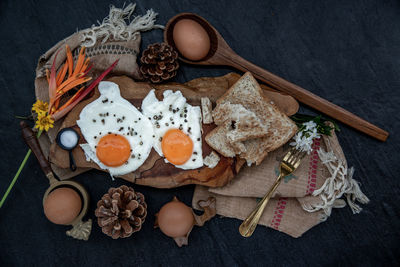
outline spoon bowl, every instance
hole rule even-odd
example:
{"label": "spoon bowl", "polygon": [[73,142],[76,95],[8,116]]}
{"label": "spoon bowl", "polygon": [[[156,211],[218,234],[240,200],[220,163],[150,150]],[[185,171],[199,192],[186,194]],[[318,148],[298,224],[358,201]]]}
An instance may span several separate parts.
{"label": "spoon bowl", "polygon": [[[200,16],[193,13],[180,13],[169,20],[165,27],[164,34],[164,41],[173,47],[177,51],[179,55],[179,59],[184,62],[189,64],[206,65],[226,65],[226,61],[220,59],[220,55],[223,54],[223,50],[229,50],[230,53],[234,53],[234,52],[225,41],[216,29],[206,20]],[[195,61],[187,59],[181,55],[174,42],[173,35],[173,29],[177,22],[184,19],[188,19],[193,20],[201,25],[207,33],[209,37],[210,41],[210,49],[207,55],[203,58],[201,60]]]}
{"label": "spoon bowl", "polygon": [[[345,124],[364,133],[381,141],[386,141],[389,133],[355,115],[348,111],[310,92],[305,89],[286,80],[260,67],[255,65],[241,57],[234,52],[215,28],[206,20],[200,16],[192,13],[180,13],[170,19],[166,25],[164,32],[164,41],[173,47],[179,54],[179,59],[185,63],[201,65],[221,65],[230,66],[244,72],[251,72],[255,78],[264,82],[274,89],[292,96],[300,102]],[[177,22],[183,19],[191,19],[198,23],[202,26],[209,36],[210,42],[210,49],[207,55],[200,60],[196,61],[189,60],[180,53],[175,44],[173,38],[173,29]]]}

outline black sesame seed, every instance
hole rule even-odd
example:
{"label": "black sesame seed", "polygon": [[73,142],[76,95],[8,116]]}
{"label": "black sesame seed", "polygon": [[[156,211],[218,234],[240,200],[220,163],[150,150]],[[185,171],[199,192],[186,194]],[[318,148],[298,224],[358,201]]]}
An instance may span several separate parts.
{"label": "black sesame seed", "polygon": [[157,120],[158,117],[156,116],[158,115],[154,115],[153,118],[155,120]]}
{"label": "black sesame seed", "polygon": [[151,120],[151,117],[148,117],[149,120]]}
{"label": "black sesame seed", "polygon": [[187,118],[187,114],[186,115],[185,113],[184,118]]}
{"label": "black sesame seed", "polygon": [[183,127],[181,126],[179,126],[179,130],[183,130]]}
{"label": "black sesame seed", "polygon": [[182,113],[181,115],[180,113],[180,117],[183,117]]}
{"label": "black sesame seed", "polygon": [[141,155],[139,152],[138,156],[140,157]]}
{"label": "black sesame seed", "polygon": [[151,136],[154,138],[155,138],[155,135]]}
{"label": "black sesame seed", "polygon": [[125,116],[124,117],[123,115],[122,120],[125,120]]}
{"label": "black sesame seed", "polygon": [[186,118],[184,121],[185,122],[187,122]]}
{"label": "black sesame seed", "polygon": [[159,139],[160,143],[162,141],[162,137],[160,137]]}
{"label": "black sesame seed", "polygon": [[192,153],[195,155],[199,154],[195,151]]}
{"label": "black sesame seed", "polygon": [[120,126],[119,131],[121,131],[125,128],[123,127],[121,127]]}
{"label": "black sesame seed", "polygon": [[134,159],[135,157],[134,153],[133,155],[132,153],[131,158]]}
{"label": "black sesame seed", "polygon": [[96,137],[98,136],[94,136],[94,139],[98,138]]}
{"label": "black sesame seed", "polygon": [[116,114],[113,114],[114,117],[116,117]]}
{"label": "black sesame seed", "polygon": [[140,116],[138,119],[139,120],[141,120]]}
{"label": "black sesame seed", "polygon": [[174,124],[174,122],[172,121],[173,126]]}
{"label": "black sesame seed", "polygon": [[94,119],[91,121],[96,122],[96,120]]}
{"label": "black sesame seed", "polygon": [[104,124],[105,124],[105,120],[103,119],[100,121]]}
{"label": "black sesame seed", "polygon": [[200,138],[197,138],[197,141],[200,141]]}
{"label": "black sesame seed", "polygon": [[111,132],[108,132],[108,134],[111,134]]}
{"label": "black sesame seed", "polygon": [[125,164],[126,166],[128,163],[128,161],[126,161]]}
{"label": "black sesame seed", "polygon": [[139,133],[135,132],[134,131],[134,135],[137,135]]}
{"label": "black sesame seed", "polygon": [[110,103],[113,103],[113,101],[110,101]]}
{"label": "black sesame seed", "polygon": [[192,159],[193,162],[197,161],[195,160],[197,159]]}
{"label": "black sesame seed", "polygon": [[138,144],[143,145],[143,142],[142,141]]}
{"label": "black sesame seed", "polygon": [[108,101],[107,97],[106,99],[102,100],[102,104],[103,103],[109,102]]}
{"label": "black sesame seed", "polygon": [[137,123],[137,121],[134,121],[134,123]]}
{"label": "black sesame seed", "polygon": [[160,128],[160,125],[158,124],[157,123],[156,128]]}
{"label": "black sesame seed", "polygon": [[169,124],[167,123],[164,124],[167,126],[169,126]]}
{"label": "black sesame seed", "polygon": [[109,113],[107,111],[106,116],[109,116]]}

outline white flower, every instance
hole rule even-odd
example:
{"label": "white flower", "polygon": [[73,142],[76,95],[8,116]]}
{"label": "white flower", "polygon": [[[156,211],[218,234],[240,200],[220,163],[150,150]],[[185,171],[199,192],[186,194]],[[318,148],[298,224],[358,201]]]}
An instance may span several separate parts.
{"label": "white flower", "polygon": [[306,131],[314,131],[312,130],[316,129],[317,125],[314,121],[310,120],[312,121],[309,121],[302,124],[306,127],[305,130]]}
{"label": "white flower", "polygon": [[291,146],[295,146],[297,150],[301,151],[302,152],[306,152],[309,154],[312,150],[313,139],[316,138],[320,138],[320,134],[317,131],[317,124],[313,121],[309,121],[302,124],[306,127],[301,131],[297,132],[295,136],[293,137],[294,141],[290,143]]}
{"label": "white flower", "polygon": [[312,139],[317,138],[317,139],[320,138],[320,134],[317,132],[317,128],[314,128],[310,134],[310,136]]}

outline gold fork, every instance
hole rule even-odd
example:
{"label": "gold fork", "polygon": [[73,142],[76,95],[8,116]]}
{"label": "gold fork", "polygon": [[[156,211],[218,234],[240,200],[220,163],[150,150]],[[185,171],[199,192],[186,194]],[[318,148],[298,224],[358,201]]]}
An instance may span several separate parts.
{"label": "gold fork", "polygon": [[250,215],[246,218],[240,226],[239,229],[240,234],[244,237],[250,237],[253,233],[258,223],[269,200],[281,182],[282,178],[292,173],[297,169],[300,164],[301,160],[305,154],[304,152],[300,152],[294,148],[293,148],[285,155],[280,164],[280,173],[275,182],[269,191],[262,199],[257,205]]}

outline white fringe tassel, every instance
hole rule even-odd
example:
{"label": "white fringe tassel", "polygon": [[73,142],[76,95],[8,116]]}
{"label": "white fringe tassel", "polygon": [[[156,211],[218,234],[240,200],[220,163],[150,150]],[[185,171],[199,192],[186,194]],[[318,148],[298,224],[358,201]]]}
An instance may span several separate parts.
{"label": "white fringe tassel", "polygon": [[347,202],[351,209],[353,214],[361,212],[362,208],[355,203],[356,199],[359,203],[365,204],[369,202],[368,197],[362,193],[358,182],[352,178],[354,171],[353,167],[348,169],[346,165],[335,156],[333,152],[327,152],[322,149],[319,149],[318,154],[322,162],[327,168],[331,176],[327,179],[320,189],[314,191],[312,196],[318,196],[322,199],[322,204],[315,204],[303,205],[303,209],[309,212],[314,212],[322,209],[327,216],[330,216],[332,208],[342,208],[346,206],[346,202],[340,198],[344,195],[346,196]]}
{"label": "white fringe tassel", "polygon": [[136,5],[131,3],[125,8],[117,8],[111,4],[110,8],[109,15],[103,19],[102,23],[98,22],[99,26],[94,25],[90,28],[82,31],[82,46],[91,47],[95,45],[97,41],[102,39],[101,43],[103,44],[110,39],[117,41],[125,41],[134,40],[141,31],[147,31],[156,28],[164,29],[164,26],[155,24],[157,14],[151,9],[147,11],[145,15],[134,17],[132,21],[128,24],[126,22],[132,15],[135,9]]}

